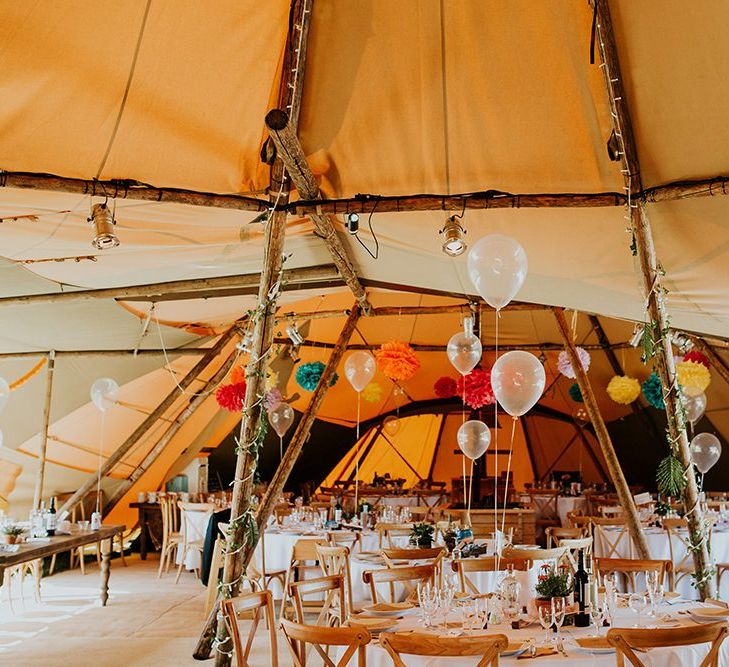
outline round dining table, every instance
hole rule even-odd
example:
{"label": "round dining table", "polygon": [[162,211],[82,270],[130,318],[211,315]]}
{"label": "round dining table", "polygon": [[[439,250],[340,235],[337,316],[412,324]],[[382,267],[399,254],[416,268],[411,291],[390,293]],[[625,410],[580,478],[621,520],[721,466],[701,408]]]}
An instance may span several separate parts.
{"label": "round dining table", "polygon": [[[460,630],[461,613],[455,610],[448,615],[448,629],[424,629],[418,610],[413,612],[393,621],[393,625],[387,632],[414,632],[450,636],[480,636],[492,634],[504,634],[513,642],[525,647],[530,638],[539,644],[545,638],[545,632],[539,622],[533,621],[527,626],[515,631],[510,624],[490,624],[487,630]],[[560,629],[566,655],[559,653],[537,657],[538,663],[562,667],[614,667],[616,663],[615,650],[603,649],[599,652],[592,652],[578,646],[575,640],[582,637],[595,637],[596,627],[578,628],[571,626]],[[657,620],[644,615],[639,617],[629,609],[619,609],[615,616],[615,627],[633,627],[637,624],[642,627],[671,628],[680,624],[695,625],[691,617],[677,613],[698,606],[696,602],[677,605],[661,605]],[[654,648],[639,654],[646,665],[653,667],[698,667],[708,651],[709,644]],[[406,655],[404,660],[409,667],[473,667],[476,661],[473,656],[463,657],[422,656]],[[368,667],[391,667],[392,660],[386,650],[380,646],[378,637],[374,637],[366,647],[366,663]],[[729,665],[729,640],[722,645],[719,660],[720,665]],[[500,657],[500,665],[516,665],[525,662],[514,655]],[[343,655],[345,648],[336,650],[337,660]],[[604,636],[607,630],[601,628],[600,633]]]}

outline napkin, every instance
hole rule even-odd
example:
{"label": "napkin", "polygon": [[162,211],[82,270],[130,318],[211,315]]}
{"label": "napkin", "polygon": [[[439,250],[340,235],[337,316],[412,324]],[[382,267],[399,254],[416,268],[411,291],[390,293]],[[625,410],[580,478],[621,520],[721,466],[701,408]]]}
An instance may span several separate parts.
{"label": "napkin", "polygon": [[557,651],[553,648],[549,647],[538,647],[536,651],[536,655],[532,656],[531,652],[527,651],[518,656],[517,659],[530,659],[533,657],[537,658],[540,657],[552,655],[556,655]]}

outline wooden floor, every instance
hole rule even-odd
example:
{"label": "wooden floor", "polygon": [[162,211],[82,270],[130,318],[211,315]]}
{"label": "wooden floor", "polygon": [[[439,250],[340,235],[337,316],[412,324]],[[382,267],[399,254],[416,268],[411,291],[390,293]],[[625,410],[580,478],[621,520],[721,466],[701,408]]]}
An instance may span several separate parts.
{"label": "wooden floor", "polygon": [[[8,605],[5,592],[0,588],[0,665],[31,665],[35,667],[74,666],[115,667],[138,666],[143,667],[212,665],[213,661],[201,662],[193,660],[191,655],[203,624],[203,587],[192,573],[183,573],[178,584],[174,585],[174,572],[157,580],[157,559],[142,562],[136,555],[127,559],[127,568],[117,559],[112,562],[108,607],[102,609],[99,602],[99,572],[96,566],[87,567],[87,574],[83,577],[79,571],[59,573],[42,580],[42,604],[33,603],[31,579],[27,578],[25,607],[20,601],[16,584],[13,615]],[[263,629],[253,649],[251,665],[263,667],[269,664],[267,643]],[[291,661],[281,640],[279,646],[282,666],[289,665]]]}

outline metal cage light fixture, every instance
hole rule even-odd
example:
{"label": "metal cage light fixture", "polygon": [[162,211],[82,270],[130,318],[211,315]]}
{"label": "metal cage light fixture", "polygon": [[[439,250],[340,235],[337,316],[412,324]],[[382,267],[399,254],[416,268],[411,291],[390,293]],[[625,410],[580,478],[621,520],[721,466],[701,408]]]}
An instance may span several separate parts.
{"label": "metal cage light fixture", "polygon": [[91,244],[97,249],[102,250],[112,248],[120,244],[119,238],[116,236],[114,228],[116,223],[113,213],[109,208],[106,202],[98,204],[93,204],[91,211],[91,217],[87,220],[92,223],[94,227],[94,237]]}
{"label": "metal cage light fixture", "polygon": [[454,215],[448,218],[444,226],[439,233],[444,235],[444,241],[442,245],[442,250],[447,256],[455,257],[463,254],[467,247],[463,237],[465,236],[466,232],[459,219],[459,217]]}

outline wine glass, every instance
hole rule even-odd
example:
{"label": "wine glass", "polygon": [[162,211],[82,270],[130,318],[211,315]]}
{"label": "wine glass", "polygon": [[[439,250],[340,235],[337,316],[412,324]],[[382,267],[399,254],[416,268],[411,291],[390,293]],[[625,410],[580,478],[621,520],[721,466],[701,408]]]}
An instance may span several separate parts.
{"label": "wine glass", "polygon": [[637,617],[636,623],[633,627],[641,627],[641,614],[646,610],[648,603],[646,594],[642,593],[633,593],[629,596],[628,605],[631,611],[635,613]]}
{"label": "wine glass", "polygon": [[650,571],[646,573],[646,585],[650,603],[650,615],[654,617],[657,615],[657,607],[663,602],[664,592],[663,585],[658,571]]}
{"label": "wine glass", "polygon": [[607,614],[607,605],[604,601],[602,605],[597,601],[592,601],[590,604],[590,616],[596,628],[596,633],[599,637],[602,626]]}
{"label": "wine glass", "polygon": [[553,604],[546,605],[541,603],[538,607],[538,615],[539,621],[545,632],[543,645],[547,646],[551,644],[550,633],[551,629],[554,624],[555,610]]}
{"label": "wine glass", "polygon": [[566,604],[566,599],[562,596],[557,598],[552,598],[553,619],[556,630],[555,642],[557,647],[561,646],[560,630],[565,618]]}
{"label": "wine glass", "polygon": [[422,620],[425,628],[429,628],[433,626],[433,619],[437,612],[439,603],[438,591],[428,583],[424,584],[419,584],[417,589],[419,603],[422,614]]}

